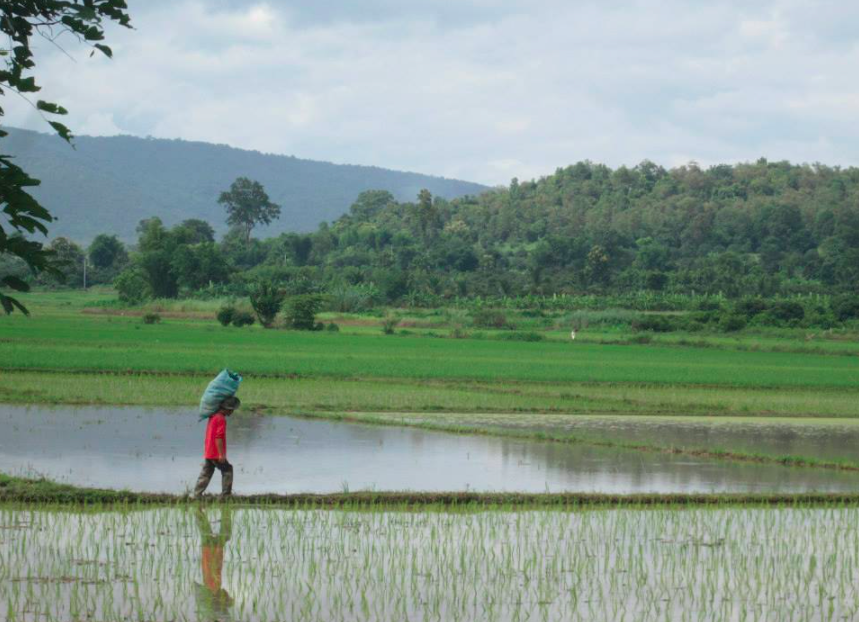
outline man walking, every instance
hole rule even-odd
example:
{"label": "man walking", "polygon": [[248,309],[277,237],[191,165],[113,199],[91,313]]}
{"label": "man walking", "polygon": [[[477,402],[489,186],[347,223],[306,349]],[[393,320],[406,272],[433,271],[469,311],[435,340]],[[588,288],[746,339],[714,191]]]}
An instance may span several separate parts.
{"label": "man walking", "polygon": [[209,419],[206,431],[204,449],[204,460],[201,473],[197,481],[194,493],[195,497],[200,498],[208,486],[216,468],[221,472],[222,484],[222,497],[229,497],[232,491],[233,475],[233,468],[227,459],[226,420],[241,404],[240,400],[236,397],[227,397],[221,403],[219,410],[213,415]]}

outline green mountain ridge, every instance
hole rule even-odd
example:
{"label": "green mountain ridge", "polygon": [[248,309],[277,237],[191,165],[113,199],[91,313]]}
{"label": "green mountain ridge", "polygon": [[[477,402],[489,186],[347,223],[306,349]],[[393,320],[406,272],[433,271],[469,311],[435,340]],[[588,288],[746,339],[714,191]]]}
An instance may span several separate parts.
{"label": "green mountain ridge", "polygon": [[762,160],[701,168],[695,163],[668,169],[647,160],[632,168],[580,162],[533,181],[513,180],[510,186],[450,201],[442,199],[403,203],[363,194],[350,213],[310,236],[309,265],[317,266],[324,281],[348,276],[355,282],[374,282],[392,300],[404,295],[419,297],[550,295],[558,293],[627,293],[647,290],[674,293],[701,293],[740,296],[849,292],[859,291],[859,169]]}
{"label": "green mountain ridge", "polygon": [[377,167],[336,164],[245,150],[209,143],[124,136],[104,137],[76,136],[73,149],[57,136],[26,130],[4,127],[10,134],[0,144],[0,152],[13,155],[20,166],[43,183],[31,193],[58,218],[50,228],[51,237],[64,236],[85,244],[99,233],[110,232],[131,243],[136,237],[135,228],[140,220],[158,215],[168,226],[192,217],[209,221],[220,234],[226,230],[225,215],[216,198],[236,177],[246,176],[261,182],[274,202],[282,206],[282,217],[270,226],[255,230],[255,235],[266,237],[288,231],[312,231],[322,222],[333,220],[345,213],[360,192],[372,189],[388,190],[399,200],[412,200],[423,187],[438,196],[450,199],[482,192],[487,187],[475,183]]}

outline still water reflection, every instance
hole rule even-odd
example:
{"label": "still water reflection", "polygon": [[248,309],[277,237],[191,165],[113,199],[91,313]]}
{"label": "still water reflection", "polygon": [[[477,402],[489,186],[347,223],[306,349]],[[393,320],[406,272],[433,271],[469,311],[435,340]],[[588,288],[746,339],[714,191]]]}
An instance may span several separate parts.
{"label": "still water reflection", "polygon": [[[461,436],[413,429],[237,414],[229,422],[229,457],[236,470],[235,494],[372,490],[574,491],[617,493],[652,492],[835,491],[859,491],[859,477],[849,473],[717,461],[654,453],[476,436]],[[77,485],[164,492],[185,492],[193,485],[201,461],[204,426],[192,410],[157,410],[131,407],[83,408],[18,407],[2,405],[0,409],[0,471],[16,474],[39,474]]]}

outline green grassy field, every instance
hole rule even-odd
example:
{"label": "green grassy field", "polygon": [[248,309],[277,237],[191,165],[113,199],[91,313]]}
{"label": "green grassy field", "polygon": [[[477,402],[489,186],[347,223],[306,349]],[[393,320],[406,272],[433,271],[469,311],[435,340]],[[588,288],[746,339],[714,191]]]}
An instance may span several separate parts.
{"label": "green grassy field", "polygon": [[0,355],[5,369],[40,369],[86,371],[146,371],[175,373],[210,372],[227,366],[251,375],[474,380],[494,381],[640,383],[766,387],[854,387],[859,359],[779,352],[743,351],[688,347],[681,348],[653,345],[616,346],[575,342],[527,342],[327,333],[305,333],[275,330],[222,328],[211,320],[168,320],[156,325],[144,325],[139,318],[74,314],[40,314],[35,303],[33,317],[14,315],[0,319]]}
{"label": "green grassy field", "polygon": [[[139,312],[104,306],[111,294],[55,292],[27,296],[33,315],[0,317],[0,402],[23,403],[182,406],[192,409],[209,378],[224,366],[245,374],[242,395],[247,409],[267,413],[362,418],[368,421],[449,430],[506,433],[538,437],[581,439],[581,430],[572,430],[577,417],[607,415],[694,417],[714,423],[790,418],[794,424],[822,424],[824,418],[851,424],[856,416],[858,358],[788,350],[807,346],[802,334],[769,336],[788,351],[764,351],[755,346],[762,336],[723,338],[719,347],[672,343],[627,343],[623,346],[577,340],[529,342],[443,338],[425,333],[443,334],[442,313],[418,312],[412,319],[414,335],[385,336],[368,316],[350,316],[339,332],[303,333],[279,330],[222,328],[211,317],[219,301],[158,302],[149,308],[164,314],[161,324],[144,325]],[[701,452],[727,449],[700,442],[684,449]],[[807,460],[822,461],[824,456],[808,455]],[[853,341],[832,342],[852,348]],[[613,337],[609,330],[598,338]],[[645,443],[659,445],[655,437]]]}
{"label": "green grassy field", "polygon": [[[663,385],[659,384],[490,382],[369,378],[303,377],[251,377],[241,388],[246,409],[273,413],[303,411],[353,411],[490,413],[606,414],[738,417],[855,418],[858,392],[848,389],[814,389]],[[170,406],[194,407],[211,374],[89,373],[30,371],[0,371],[0,401],[8,403],[95,404]]]}

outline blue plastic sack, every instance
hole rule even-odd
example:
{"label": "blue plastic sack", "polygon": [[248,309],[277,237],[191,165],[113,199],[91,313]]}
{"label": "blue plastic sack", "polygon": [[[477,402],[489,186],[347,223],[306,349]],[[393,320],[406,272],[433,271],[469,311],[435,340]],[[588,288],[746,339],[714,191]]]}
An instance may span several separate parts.
{"label": "blue plastic sack", "polygon": [[223,369],[208,385],[201,399],[199,409],[200,420],[208,418],[218,411],[221,403],[224,399],[235,395],[242,380],[241,376],[227,369]]}

